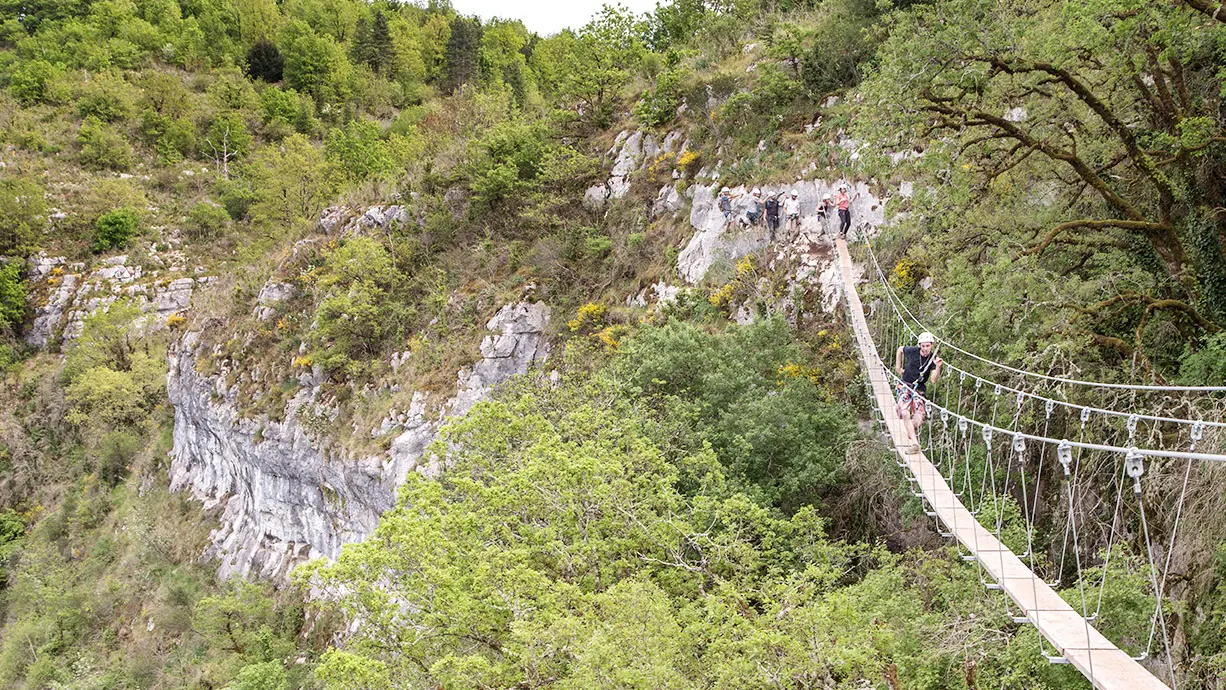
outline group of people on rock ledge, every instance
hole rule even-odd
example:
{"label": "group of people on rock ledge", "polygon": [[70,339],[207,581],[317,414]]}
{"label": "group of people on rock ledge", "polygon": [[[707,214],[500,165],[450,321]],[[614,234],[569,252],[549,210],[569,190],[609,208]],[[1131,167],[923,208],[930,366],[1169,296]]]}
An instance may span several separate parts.
{"label": "group of people on rock ledge", "polygon": [[[790,236],[799,231],[801,224],[801,204],[797,190],[793,189],[786,193],[769,192],[763,201],[761,189],[755,187],[750,191],[743,216],[735,216],[733,200],[743,195],[734,193],[725,185],[720,191],[717,198],[718,207],[723,214],[727,225],[737,223],[746,228],[759,225],[764,217],[769,234],[770,241],[774,242],[783,217],[787,220],[786,233]],[[835,216],[836,211],[839,224],[839,236],[845,238],[851,223],[850,205],[860,194],[850,195],[847,183],[840,183],[833,197],[828,194],[823,196],[817,207],[817,216],[824,232],[827,219]]]}

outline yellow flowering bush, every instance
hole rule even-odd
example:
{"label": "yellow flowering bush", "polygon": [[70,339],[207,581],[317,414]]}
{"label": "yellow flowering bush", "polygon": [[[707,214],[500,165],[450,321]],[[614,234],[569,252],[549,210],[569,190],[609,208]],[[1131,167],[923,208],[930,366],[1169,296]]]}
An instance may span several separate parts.
{"label": "yellow flowering bush", "polygon": [[187,320],[183,315],[176,313],[167,317],[166,324],[169,328],[176,329],[186,324]]}
{"label": "yellow flowering bush", "polygon": [[924,278],[924,271],[922,266],[910,258],[906,257],[897,262],[892,271],[891,281],[896,289],[904,291],[908,291],[914,288],[920,279]]}
{"label": "yellow flowering bush", "polygon": [[580,307],[574,318],[567,322],[567,324],[571,332],[579,332],[585,330],[593,330],[599,327],[603,326],[607,311],[607,306],[599,303],[588,303]]}
{"label": "yellow flowering bush", "polygon": [[693,177],[698,171],[701,165],[701,156],[697,151],[691,150],[687,150],[678,157],[677,162],[677,167],[688,177]]}

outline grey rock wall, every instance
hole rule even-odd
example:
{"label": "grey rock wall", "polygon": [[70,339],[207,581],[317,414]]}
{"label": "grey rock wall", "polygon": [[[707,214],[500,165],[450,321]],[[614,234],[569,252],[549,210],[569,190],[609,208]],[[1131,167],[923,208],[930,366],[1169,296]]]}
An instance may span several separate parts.
{"label": "grey rock wall", "polygon": [[328,414],[317,407],[319,388],[311,381],[287,404],[282,420],[243,418],[236,400],[237,389],[226,387],[226,369],[206,377],[197,370],[199,334],[187,334],[171,351],[168,390],[176,415],[170,475],[172,491],[187,491],[218,514],[221,525],[214,533],[207,555],[219,560],[219,575],[284,579],[293,566],[313,557],[337,557],[343,544],[362,540],[374,531],[381,514],[394,504],[396,489],[411,470],[433,475],[442,470],[442,460],[426,456],[426,450],[448,417],[463,415],[497,385],[545,360],[549,352],[546,331],[550,310],[542,303],[518,303],[505,306],[486,324],[491,333],[481,344],[482,359],[459,374],[456,396],[443,406],[442,417],[429,415],[422,395],[414,395],[409,410],[391,413],[378,432],[396,434],[386,454],[358,459],[335,449],[304,427],[299,411],[311,415]]}
{"label": "grey rock wall", "polygon": [[183,256],[175,251],[157,252],[151,249],[152,270],[136,264],[126,255],[106,257],[90,269],[81,263],[70,263],[63,257],[36,256],[31,261],[28,278],[32,287],[31,296],[35,319],[24,337],[29,344],[42,348],[56,342],[66,344],[80,335],[85,319],[121,299],[128,299],[144,313],[140,326],[152,330],[164,327],[169,317],[187,310],[196,289],[212,281],[211,277],[199,275],[201,269],[185,270]]}

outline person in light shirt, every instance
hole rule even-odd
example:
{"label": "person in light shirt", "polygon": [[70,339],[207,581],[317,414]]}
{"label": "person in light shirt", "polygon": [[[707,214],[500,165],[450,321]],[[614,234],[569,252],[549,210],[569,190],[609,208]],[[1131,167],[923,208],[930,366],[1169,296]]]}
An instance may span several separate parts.
{"label": "person in light shirt", "polygon": [[783,203],[784,214],[787,220],[787,230],[789,235],[800,230],[800,203],[797,190],[794,189],[789,192]]}

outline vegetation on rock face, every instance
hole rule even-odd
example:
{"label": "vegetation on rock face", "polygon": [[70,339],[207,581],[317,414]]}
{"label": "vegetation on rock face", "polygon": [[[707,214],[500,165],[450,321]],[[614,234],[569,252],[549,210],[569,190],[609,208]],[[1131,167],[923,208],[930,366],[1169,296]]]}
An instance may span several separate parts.
{"label": "vegetation on rock face", "polygon": [[[625,306],[658,281],[673,282],[694,187],[848,178],[883,192],[907,180],[916,194],[890,200],[894,221],[878,245],[905,301],[972,350],[1006,362],[1107,380],[1137,374],[1194,385],[1226,382],[1222,72],[1225,28],[1213,2],[1124,0],[780,0],[675,0],[644,16],[607,6],[585,26],[542,38],[515,21],[462,16],[447,4],[344,0],[83,0],[0,3],[0,686],[17,688],[768,687],[1080,687],[1080,676],[1043,660],[1033,630],[1018,628],[965,564],[940,548],[877,445],[858,434],[855,363],[840,319],[819,313],[814,295],[783,294],[789,267],[758,254],[722,267],[661,310]],[[446,431],[434,451],[449,457],[439,482],[410,476],[374,536],[294,578],[334,595],[307,604],[300,588],[215,580],[204,552],[213,523],[196,502],[166,489],[173,420],[164,380],[169,339],[198,330],[200,369],[237,396],[241,416],[280,419],[305,380],[321,381],[310,433],[356,456],[378,456],[391,440],[380,421],[408,408],[413,391],[450,396],[498,307],[524,298],[548,301],[555,314],[557,381],[518,379]],[[21,339],[75,261],[96,266],[117,252],[156,282],[207,274],[217,282],[164,331],[122,294],[97,302],[42,353]],[[1184,687],[1216,688],[1222,673],[1226,535],[1207,525],[1189,564],[1177,638]],[[1105,597],[1104,620],[1124,639],[1144,639],[1148,600],[1121,584]],[[621,198],[588,198],[638,128],[644,131]],[[1125,550],[1111,563],[1113,582],[1135,583],[1142,565]],[[1018,537],[1017,504],[1002,502],[1008,537]],[[39,251],[66,263],[41,263],[37,280],[25,271]],[[761,317],[749,327],[727,323],[740,308]],[[260,301],[267,281],[278,283],[284,300]],[[672,189],[683,199],[679,213],[658,200]]]}

